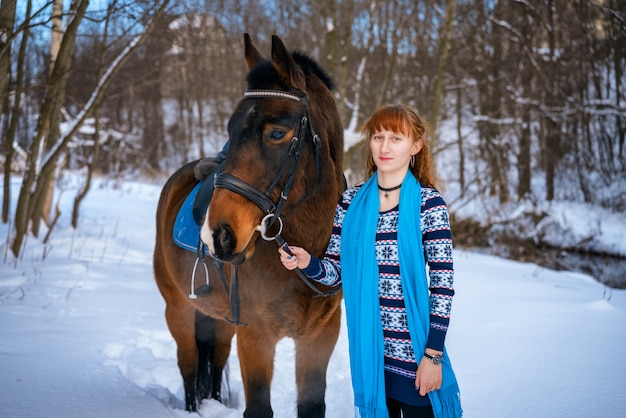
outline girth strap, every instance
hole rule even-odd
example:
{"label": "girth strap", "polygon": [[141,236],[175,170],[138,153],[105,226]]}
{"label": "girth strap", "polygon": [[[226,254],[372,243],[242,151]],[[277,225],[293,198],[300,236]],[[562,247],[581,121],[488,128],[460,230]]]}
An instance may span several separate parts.
{"label": "girth strap", "polygon": [[248,325],[245,323],[240,322],[241,316],[240,298],[239,291],[238,266],[234,264],[233,269],[233,275],[231,284],[230,301],[231,309],[231,313],[232,319],[226,318],[224,319],[234,325]]}

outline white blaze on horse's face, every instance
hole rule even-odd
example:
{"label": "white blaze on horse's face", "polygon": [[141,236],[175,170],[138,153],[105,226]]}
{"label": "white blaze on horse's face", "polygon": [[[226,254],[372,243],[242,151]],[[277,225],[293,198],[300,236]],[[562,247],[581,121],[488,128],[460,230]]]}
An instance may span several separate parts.
{"label": "white blaze on horse's face", "polygon": [[246,197],[227,189],[217,187],[214,191],[201,228],[200,237],[207,246],[209,253],[213,258],[233,264],[241,264],[254,252],[255,244],[254,238],[259,224],[259,219],[262,214],[261,210],[251,201]]}
{"label": "white blaze on horse's face", "polygon": [[202,223],[200,237],[202,241],[207,247],[210,254],[215,254],[215,250],[211,231],[208,225],[209,210],[207,209],[204,219]]}

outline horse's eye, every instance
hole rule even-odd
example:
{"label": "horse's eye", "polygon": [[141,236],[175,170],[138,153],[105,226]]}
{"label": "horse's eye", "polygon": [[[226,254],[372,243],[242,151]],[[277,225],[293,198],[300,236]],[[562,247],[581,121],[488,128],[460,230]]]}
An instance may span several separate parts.
{"label": "horse's eye", "polygon": [[269,136],[271,140],[278,141],[282,140],[285,137],[286,133],[285,131],[279,130],[272,130]]}

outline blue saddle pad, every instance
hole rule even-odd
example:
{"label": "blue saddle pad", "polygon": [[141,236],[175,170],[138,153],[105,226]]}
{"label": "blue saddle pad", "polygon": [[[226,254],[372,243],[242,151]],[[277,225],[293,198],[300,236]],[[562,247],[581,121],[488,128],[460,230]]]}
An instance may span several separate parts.
{"label": "blue saddle pad", "polygon": [[197,251],[200,239],[200,231],[201,227],[196,222],[192,213],[195,198],[203,182],[199,182],[192,190],[185,200],[177,215],[173,230],[173,241],[180,247],[187,250],[196,252]]}

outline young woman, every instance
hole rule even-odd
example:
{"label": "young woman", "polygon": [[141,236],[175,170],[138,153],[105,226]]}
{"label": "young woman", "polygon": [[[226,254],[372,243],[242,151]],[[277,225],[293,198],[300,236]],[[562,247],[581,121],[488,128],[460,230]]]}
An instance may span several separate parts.
{"label": "young woman", "polygon": [[361,132],[369,141],[367,180],[362,184],[346,190],[336,208],[332,234],[324,258],[320,260],[301,247],[290,247],[292,256],[279,249],[281,261],[288,270],[299,268],[310,278],[326,285],[335,285],[341,281],[345,300],[352,379],[357,416],[363,417],[462,417],[458,385],[444,347],[444,342],[449,322],[453,288],[452,240],[447,206],[435,187],[436,173],[427,141],[427,124],[412,108],[402,105],[385,105],[377,110],[364,124]]}

